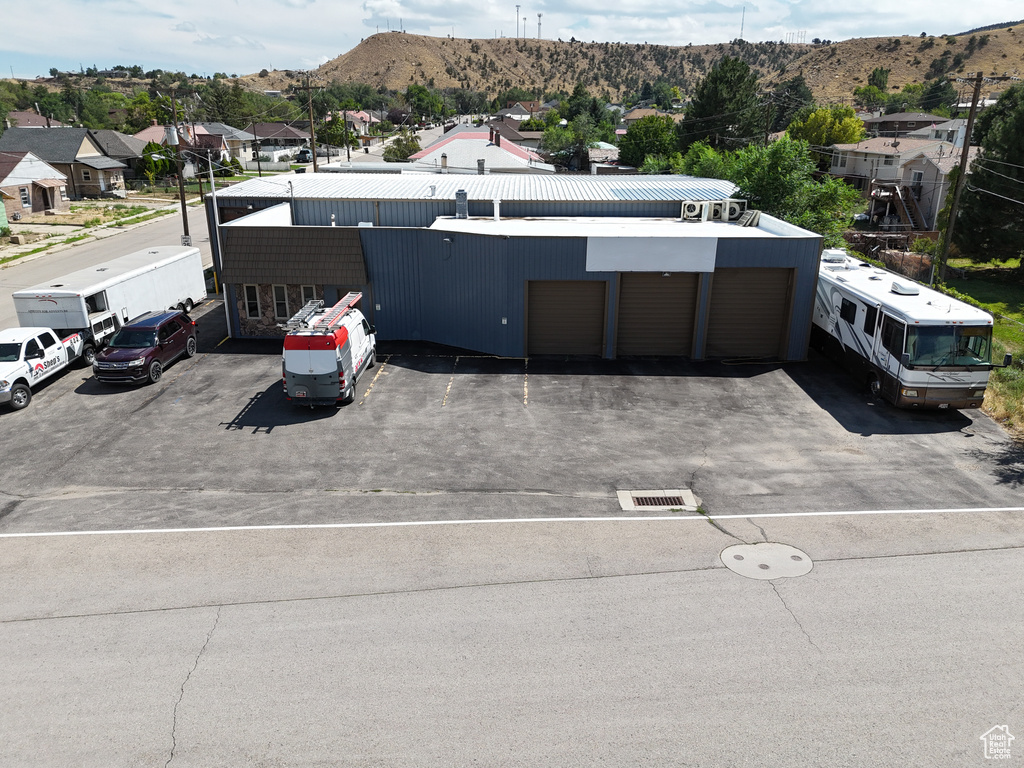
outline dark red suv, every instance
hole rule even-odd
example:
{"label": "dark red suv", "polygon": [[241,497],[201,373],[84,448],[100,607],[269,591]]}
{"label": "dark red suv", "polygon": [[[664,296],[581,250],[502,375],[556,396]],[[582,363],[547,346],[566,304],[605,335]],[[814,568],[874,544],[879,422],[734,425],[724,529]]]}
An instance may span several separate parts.
{"label": "dark red suv", "polygon": [[192,357],[197,353],[197,324],[182,311],[162,311],[148,313],[125,325],[114,334],[107,346],[96,354],[93,370],[94,376],[100,381],[114,383],[155,383],[161,379],[163,368],[181,356]]}

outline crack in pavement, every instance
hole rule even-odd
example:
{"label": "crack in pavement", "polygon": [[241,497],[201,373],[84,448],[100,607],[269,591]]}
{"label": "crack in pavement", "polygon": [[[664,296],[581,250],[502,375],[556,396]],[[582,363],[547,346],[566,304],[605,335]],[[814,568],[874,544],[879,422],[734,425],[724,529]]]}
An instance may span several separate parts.
{"label": "crack in pavement", "polygon": [[746,519],[759,530],[766,543],[770,541],[763,527],[749,518]]}
{"label": "crack in pavement", "polygon": [[814,642],[792,610],[790,608],[780,593],[774,580],[769,582],[782,604],[793,619],[801,631],[808,641],[819,653],[823,653],[819,647]]}
{"label": "crack in pavement", "polygon": [[707,512],[703,507],[698,507],[697,512],[699,514],[714,528],[725,535],[730,537],[743,544],[751,544],[751,543],[728,531],[716,520],[710,517]]}
{"label": "crack in pavement", "polygon": [[203,645],[200,649],[196,657],[193,665],[181,685],[179,697],[175,704],[173,712],[171,737],[172,743],[169,757],[165,764],[165,768],[168,768],[175,756],[176,742],[177,713],[185,692],[185,688],[190,678],[197,668],[200,660],[203,655],[218,624],[223,606],[217,606],[217,611],[213,625],[210,630]]}

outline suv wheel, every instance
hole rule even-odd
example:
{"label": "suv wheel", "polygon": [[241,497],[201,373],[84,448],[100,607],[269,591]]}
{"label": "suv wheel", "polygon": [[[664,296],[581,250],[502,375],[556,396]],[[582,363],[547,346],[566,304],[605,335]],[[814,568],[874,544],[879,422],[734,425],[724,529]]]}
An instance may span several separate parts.
{"label": "suv wheel", "polygon": [[191,336],[187,341],[185,351],[186,356],[190,358],[196,354],[197,349],[196,338]]}
{"label": "suv wheel", "polygon": [[150,383],[157,383],[160,379],[162,375],[162,366],[160,362],[155,359],[150,365],[148,372],[148,378]]}

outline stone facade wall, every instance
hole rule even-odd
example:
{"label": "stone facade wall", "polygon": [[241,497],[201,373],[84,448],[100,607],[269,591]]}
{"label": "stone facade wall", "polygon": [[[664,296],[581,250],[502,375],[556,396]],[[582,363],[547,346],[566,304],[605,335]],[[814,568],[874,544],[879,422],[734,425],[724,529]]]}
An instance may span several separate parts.
{"label": "stone facade wall", "polygon": [[[283,337],[285,333],[282,327],[284,320],[278,320],[275,316],[275,307],[272,284],[257,284],[260,309],[260,317],[251,319],[246,313],[246,302],[244,285],[237,286],[237,307],[241,336],[258,337]],[[287,284],[286,289],[289,315],[292,316],[302,308],[302,285]],[[322,301],[324,297],[322,285],[314,285],[315,298]]]}

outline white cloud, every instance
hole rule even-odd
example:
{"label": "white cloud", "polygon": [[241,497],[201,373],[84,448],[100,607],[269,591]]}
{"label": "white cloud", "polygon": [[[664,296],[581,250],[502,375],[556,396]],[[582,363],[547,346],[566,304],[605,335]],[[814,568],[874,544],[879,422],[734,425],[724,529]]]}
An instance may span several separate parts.
{"label": "white cloud", "polygon": [[196,26],[190,22],[182,22],[170,28],[174,31],[187,32],[196,32],[197,30]]}

